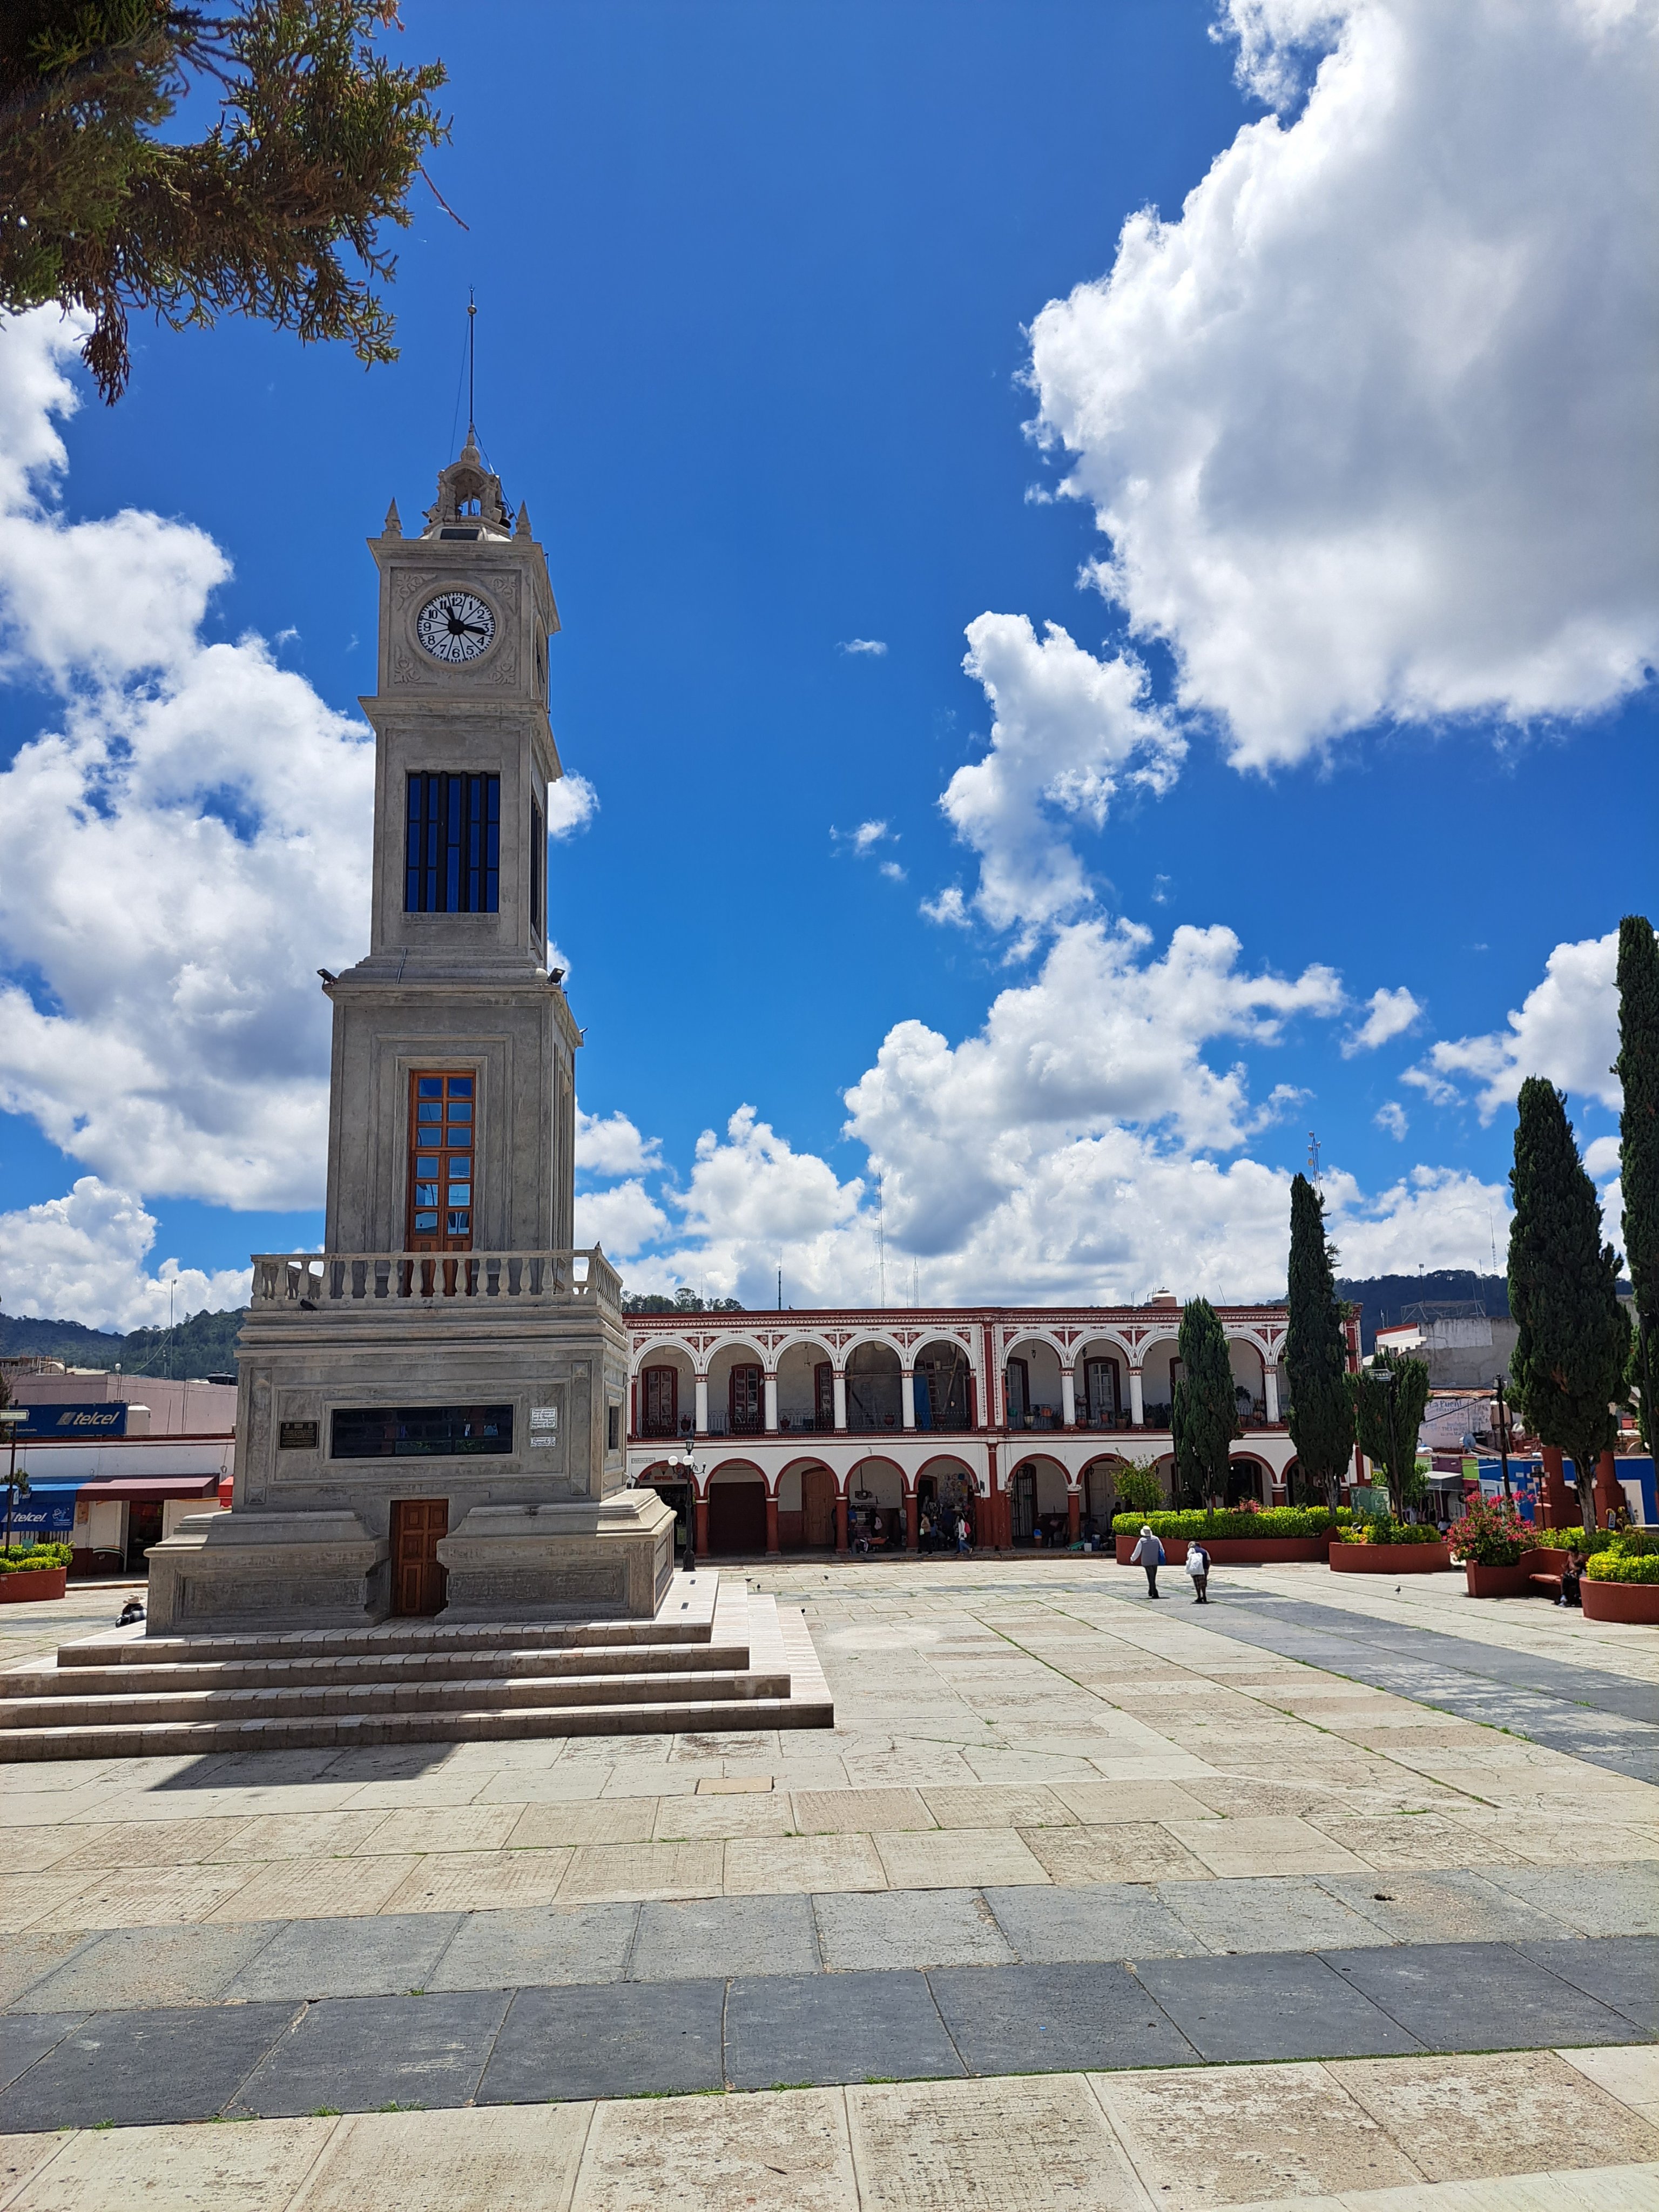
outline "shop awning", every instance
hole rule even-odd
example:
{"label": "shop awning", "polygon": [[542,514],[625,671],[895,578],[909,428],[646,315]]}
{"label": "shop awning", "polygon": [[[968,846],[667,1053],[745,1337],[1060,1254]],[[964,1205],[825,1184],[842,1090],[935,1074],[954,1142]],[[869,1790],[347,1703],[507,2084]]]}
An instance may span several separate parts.
{"label": "shop awning", "polygon": [[[77,1488],[82,1502],[136,1502],[207,1497],[216,1493],[221,1478],[216,1472],[204,1474],[193,1474],[167,1477],[118,1478],[62,1486]],[[33,1485],[38,1489],[47,1486]]]}

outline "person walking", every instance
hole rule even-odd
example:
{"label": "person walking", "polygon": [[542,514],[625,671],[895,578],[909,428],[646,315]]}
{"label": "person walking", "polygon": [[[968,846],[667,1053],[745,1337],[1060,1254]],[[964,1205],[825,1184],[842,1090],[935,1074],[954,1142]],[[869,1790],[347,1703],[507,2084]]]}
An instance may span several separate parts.
{"label": "person walking", "polygon": [[1153,1534],[1149,1524],[1143,1524],[1136,1544],[1131,1554],[1131,1564],[1142,1564],[1146,1576],[1148,1598],[1155,1600],[1161,1596],[1157,1586],[1158,1570],[1165,1559],[1164,1549],[1159,1539]]}
{"label": "person walking", "polygon": [[1200,1540],[1194,1539],[1188,1541],[1185,1563],[1186,1570],[1192,1581],[1195,1602],[1200,1604],[1207,1603],[1207,1584],[1210,1569],[1210,1556]]}

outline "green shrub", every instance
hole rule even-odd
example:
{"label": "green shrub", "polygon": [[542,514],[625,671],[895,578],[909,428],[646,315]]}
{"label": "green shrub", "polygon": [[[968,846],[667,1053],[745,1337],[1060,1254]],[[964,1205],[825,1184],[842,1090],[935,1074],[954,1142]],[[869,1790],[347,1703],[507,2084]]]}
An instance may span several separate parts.
{"label": "green shrub", "polygon": [[1111,1469],[1115,1492],[1121,1510],[1119,1518],[1139,1515],[1142,1519],[1164,1509],[1166,1497],[1162,1482],[1154,1468],[1127,1462]]}
{"label": "green shrub", "polygon": [[1340,1540],[1348,1543],[1367,1543],[1379,1546],[1441,1542],[1438,1530],[1432,1524],[1412,1523],[1395,1521],[1387,1516],[1375,1516],[1349,1529],[1340,1532]]}
{"label": "green shrub", "polygon": [[14,1544],[9,1549],[0,1549],[0,1572],[9,1573],[67,1567],[71,1562],[71,1547],[69,1544],[42,1542],[27,1547]]}
{"label": "green shrub", "polygon": [[1599,1582],[1659,1585],[1659,1552],[1632,1553],[1621,1549],[1607,1548],[1589,1558],[1584,1570],[1589,1577]]}
{"label": "green shrub", "polygon": [[1145,1513],[1124,1512],[1114,1516],[1113,1534],[1136,1535],[1146,1523],[1162,1539],[1205,1537],[1215,1540],[1308,1538],[1325,1535],[1352,1518],[1348,1508],[1339,1509],[1334,1515],[1327,1506],[1273,1508],[1253,1511],[1218,1509],[1212,1515],[1201,1509]]}
{"label": "green shrub", "polygon": [[1568,1527],[1563,1528],[1536,1531],[1534,1541],[1537,1547],[1563,1550],[1576,1550],[1589,1558],[1613,1546],[1617,1540],[1614,1532],[1600,1529],[1587,1532],[1581,1527]]}
{"label": "green shrub", "polygon": [[1626,1558],[1659,1556],[1659,1528],[1631,1528],[1620,1532],[1613,1532],[1614,1540],[1612,1547]]}

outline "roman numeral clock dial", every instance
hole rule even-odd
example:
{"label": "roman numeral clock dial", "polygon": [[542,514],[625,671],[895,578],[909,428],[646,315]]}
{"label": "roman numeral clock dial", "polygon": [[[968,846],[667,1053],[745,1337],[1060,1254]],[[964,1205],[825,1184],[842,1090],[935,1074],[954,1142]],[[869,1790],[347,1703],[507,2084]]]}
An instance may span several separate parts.
{"label": "roman numeral clock dial", "polygon": [[422,647],[438,660],[452,665],[474,660],[488,647],[496,632],[494,611],[478,595],[458,589],[437,594],[422,607],[416,622],[416,635]]}

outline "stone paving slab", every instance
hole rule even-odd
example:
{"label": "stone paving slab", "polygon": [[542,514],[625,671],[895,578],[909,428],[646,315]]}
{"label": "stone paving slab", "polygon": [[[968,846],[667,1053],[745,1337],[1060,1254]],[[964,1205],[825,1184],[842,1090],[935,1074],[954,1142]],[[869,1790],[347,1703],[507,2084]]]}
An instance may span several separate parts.
{"label": "stone paving slab", "polygon": [[372,2112],[397,2102],[431,2108],[461,2106],[473,2100],[511,2000],[507,1992],[429,1993],[400,2002],[371,1997],[337,1999],[309,2005],[263,2057],[228,2108],[229,2117],[298,2117],[325,2110]]}
{"label": "stone paving slab", "polygon": [[1226,2206],[1237,2212],[1647,2212],[1659,2192],[1658,2051],[1648,2048],[1241,2066],[946,2080],[754,2094],[258,2120],[231,2127],[152,2125],[0,2138],[0,2207],[9,2212],[124,2212],[135,2203],[218,2208],[218,2212],[648,2212],[665,2206],[791,2212],[1132,2212]]}
{"label": "stone paving slab", "polygon": [[[1217,1959],[1151,1960],[1138,1968],[1139,1977],[1200,2057],[1209,2063],[1274,2058],[1285,2060],[1398,2054],[1424,2049],[1422,2042],[1375,2002],[1334,1972],[1326,1959],[1317,1954],[1255,1954]],[[1366,1958],[1370,1953],[1336,1955]]]}
{"label": "stone paving slab", "polygon": [[325,1999],[389,1996],[426,1986],[444,1951],[461,1925],[459,1916],[417,1914],[329,1921],[298,1921],[287,1923],[261,1945],[231,1978],[222,1993],[228,1999],[257,2001],[282,1998]]}
{"label": "stone paving slab", "polygon": [[628,1968],[629,1978],[640,1981],[669,1981],[734,1975],[817,1972],[823,1964],[811,1899],[799,1895],[647,1903],[642,1906]]}
{"label": "stone paving slab", "polygon": [[1562,1946],[1463,1945],[945,1967],[762,1972],[686,1979],[437,1990],[412,1986],[398,1995],[6,2016],[0,2053],[11,2052],[0,2119],[26,2128],[258,2112],[434,2101],[422,2087],[428,2070],[452,2080],[452,2101],[513,2102],[869,2080],[1275,2059],[1298,2060],[1571,2044],[1640,2044],[1658,2033],[1655,1940],[1580,1939]]}
{"label": "stone paving slab", "polygon": [[726,2078],[738,2089],[958,2075],[966,2069],[941,2016],[926,1975],[901,1971],[738,1979],[732,1984],[725,2014]]}
{"label": "stone paving slab", "polygon": [[1542,1972],[1537,1960],[1503,1945],[1457,1943],[1331,1954],[1326,1962],[1333,1973],[1397,2021],[1425,2048],[1455,2051],[1611,2042],[1643,2033],[1638,2022],[1558,1975]]}

